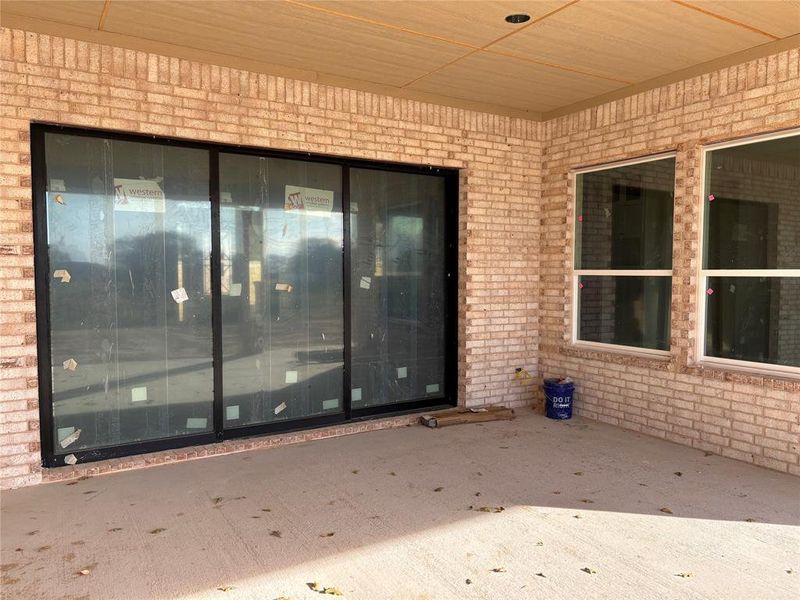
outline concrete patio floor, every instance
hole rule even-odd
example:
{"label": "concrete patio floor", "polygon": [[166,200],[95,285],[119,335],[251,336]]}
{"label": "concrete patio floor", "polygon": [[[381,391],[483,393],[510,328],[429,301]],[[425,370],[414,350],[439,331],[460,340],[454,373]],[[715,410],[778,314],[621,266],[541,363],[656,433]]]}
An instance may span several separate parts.
{"label": "concrete patio floor", "polygon": [[800,595],[800,479],[590,421],[553,422],[523,410],[516,420],[433,430],[420,427],[387,430],[23,489],[2,494],[2,570],[4,597],[26,599],[274,598],[311,599],[330,597],[311,590],[306,583],[338,588],[347,599],[534,598],[649,598],[790,599]]}

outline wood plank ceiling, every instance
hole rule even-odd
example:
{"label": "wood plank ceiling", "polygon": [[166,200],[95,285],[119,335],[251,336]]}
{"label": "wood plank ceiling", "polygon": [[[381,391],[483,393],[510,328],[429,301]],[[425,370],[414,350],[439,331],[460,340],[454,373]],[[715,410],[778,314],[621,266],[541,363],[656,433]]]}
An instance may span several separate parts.
{"label": "wood plank ceiling", "polygon": [[[518,1],[418,0],[163,0],[144,2],[136,0],[3,0],[2,9],[3,25],[151,51],[170,51],[172,55],[358,88],[537,118],[553,116],[603,99],[655,85],[743,54],[762,55],[781,48],[800,45],[800,0],[522,0]],[[504,17],[514,13],[526,13],[532,18],[524,24],[509,24]]]}

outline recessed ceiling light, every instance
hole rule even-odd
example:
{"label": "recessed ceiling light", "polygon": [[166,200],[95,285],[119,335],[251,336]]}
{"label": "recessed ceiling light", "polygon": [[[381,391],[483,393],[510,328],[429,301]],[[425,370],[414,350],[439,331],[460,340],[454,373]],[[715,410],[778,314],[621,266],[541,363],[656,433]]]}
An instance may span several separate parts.
{"label": "recessed ceiling light", "polygon": [[517,24],[526,22],[530,20],[530,16],[526,14],[514,14],[506,16],[505,19],[508,23]]}

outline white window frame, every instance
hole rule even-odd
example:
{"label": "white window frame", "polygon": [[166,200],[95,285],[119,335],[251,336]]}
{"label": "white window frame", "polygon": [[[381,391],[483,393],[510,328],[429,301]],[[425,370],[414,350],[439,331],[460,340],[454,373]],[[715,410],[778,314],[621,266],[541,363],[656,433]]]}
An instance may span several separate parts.
{"label": "white window frame", "polygon": [[705,226],[706,200],[709,192],[706,169],[708,153],[717,150],[800,135],[800,127],[779,132],[752,136],[702,146],[700,171],[702,179],[701,188],[702,192],[699,199],[699,254],[697,258],[697,301],[696,361],[699,365],[746,371],[762,374],[800,377],[800,367],[782,365],[708,356],[706,354],[706,322],[707,315],[706,292],[708,288],[708,278],[716,276],[729,277],[800,277],[800,269],[705,269],[704,265],[706,237]]}
{"label": "white window frame", "polygon": [[[577,227],[576,222],[578,197],[577,179],[579,175],[593,172],[610,170],[627,166],[657,161],[677,157],[677,151],[672,151],[652,155],[572,170],[570,174],[572,187],[572,209],[573,216],[572,229],[573,237],[570,258],[570,268],[572,284],[572,310],[571,345],[580,348],[635,354],[664,359],[671,356],[671,350],[663,350],[583,340],[578,339],[579,330],[580,308],[579,280],[581,276],[648,276],[673,277],[673,269],[655,270],[621,269],[576,269],[575,265],[577,241]],[[670,333],[672,329],[672,317],[671,310],[672,302],[670,302]],[[674,205],[672,225],[674,237]],[[673,198],[674,196],[675,183],[673,179]],[[676,168],[674,177],[678,177]]]}

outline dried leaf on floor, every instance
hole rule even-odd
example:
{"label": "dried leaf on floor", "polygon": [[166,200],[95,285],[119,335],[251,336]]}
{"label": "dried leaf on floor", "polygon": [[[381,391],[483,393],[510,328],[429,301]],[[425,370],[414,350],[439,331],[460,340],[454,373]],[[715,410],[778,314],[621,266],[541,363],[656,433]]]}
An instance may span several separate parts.
{"label": "dried leaf on floor", "polygon": [[590,574],[596,574],[596,572],[595,570],[588,567],[585,567],[581,569],[581,571]]}
{"label": "dried leaf on floor", "polygon": [[484,506],[474,509],[480,512],[495,513],[499,513],[505,511],[504,507],[500,506]]}
{"label": "dried leaf on floor", "polygon": [[280,538],[283,536],[282,535],[281,531],[277,530],[273,530],[271,531],[270,532],[270,536],[278,538]]}
{"label": "dried leaf on floor", "polygon": [[326,533],[320,534],[320,537],[333,537],[335,534],[335,532],[330,532]]}
{"label": "dried leaf on floor", "polygon": [[465,582],[468,586],[469,585],[472,583],[472,580],[468,578],[468,579],[465,580]]}
{"label": "dried leaf on floor", "polygon": [[435,488],[433,491],[436,492],[441,492],[444,488],[440,486],[440,487]]}
{"label": "dried leaf on floor", "polygon": [[670,509],[666,507],[659,508],[660,512],[667,514],[673,514],[673,513]]}
{"label": "dried leaf on floor", "polygon": [[325,594],[337,596],[344,596],[343,592],[341,592],[338,588],[334,587],[325,587],[322,591],[323,594]]}
{"label": "dried leaf on floor", "polygon": [[495,573],[505,573],[506,571],[507,570],[503,567],[495,567],[497,568],[492,568],[491,571]]}
{"label": "dried leaf on floor", "polygon": [[674,476],[675,475],[679,477],[680,477],[684,474],[683,473],[679,471],[675,471],[677,472],[674,472]]}
{"label": "dried leaf on floor", "polygon": [[235,589],[233,586],[222,586],[217,588],[218,591],[227,592],[232,590]]}
{"label": "dried leaf on floor", "polygon": [[536,576],[544,578],[546,578],[546,575],[545,575],[541,572],[537,573],[536,572]]}
{"label": "dried leaf on floor", "polygon": [[359,472],[359,470],[357,469],[355,469],[351,471],[353,475],[354,474],[358,474]]}
{"label": "dried leaf on floor", "polygon": [[581,519],[582,517],[581,515],[577,514],[572,516],[574,517],[573,518],[577,519]]}
{"label": "dried leaf on floor", "polygon": [[312,591],[316,591],[319,592],[323,589],[321,585],[317,582],[310,582],[306,584]]}
{"label": "dried leaf on floor", "polygon": [[580,476],[584,475],[582,471],[577,471],[579,472],[574,472],[573,475]]}
{"label": "dried leaf on floor", "polygon": [[166,531],[166,528],[160,528],[160,527],[149,531],[150,534],[158,534],[162,532]]}

